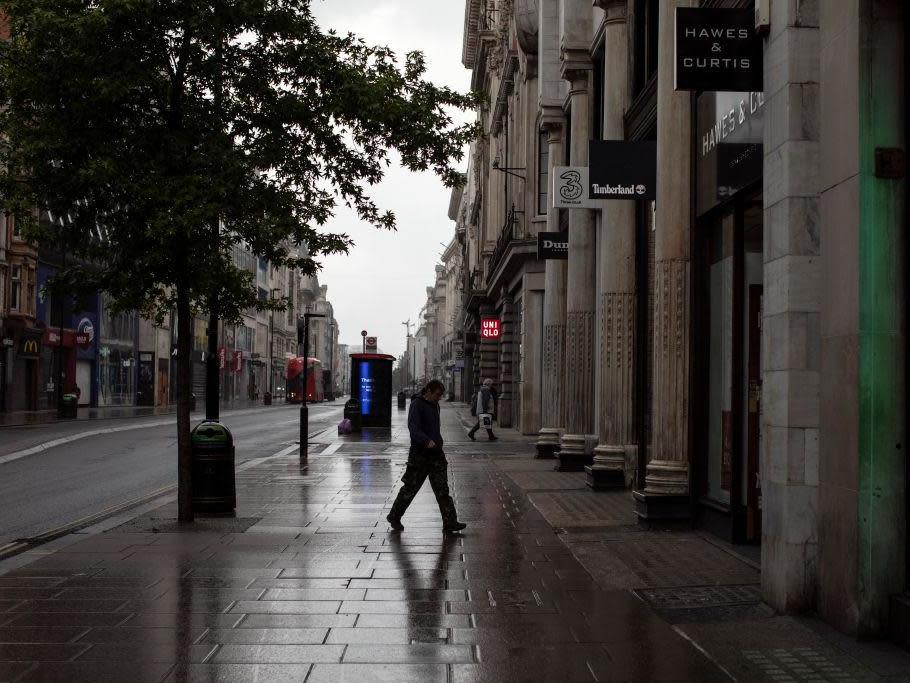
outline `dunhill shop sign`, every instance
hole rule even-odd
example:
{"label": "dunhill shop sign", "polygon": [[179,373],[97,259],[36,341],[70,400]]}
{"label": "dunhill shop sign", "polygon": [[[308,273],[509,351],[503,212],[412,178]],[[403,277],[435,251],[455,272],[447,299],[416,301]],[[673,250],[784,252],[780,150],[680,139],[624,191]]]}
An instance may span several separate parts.
{"label": "dunhill shop sign", "polygon": [[676,47],[675,90],[713,91],[763,91],[762,39],[755,31],[753,10],[749,9],[676,8]]}

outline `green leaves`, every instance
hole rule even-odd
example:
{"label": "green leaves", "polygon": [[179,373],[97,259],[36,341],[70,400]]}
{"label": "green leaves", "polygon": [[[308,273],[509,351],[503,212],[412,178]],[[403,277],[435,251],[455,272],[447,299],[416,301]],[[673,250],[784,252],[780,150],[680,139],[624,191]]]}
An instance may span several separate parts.
{"label": "green leaves", "polygon": [[[0,112],[0,126],[7,138],[0,145],[0,194],[5,206],[24,221],[37,206],[65,219],[60,225],[36,220],[27,228],[33,239],[58,243],[93,267],[66,279],[74,286],[103,288],[121,306],[159,313],[173,305],[173,288],[184,289],[201,309],[217,295],[227,319],[252,306],[260,306],[250,275],[231,266],[231,248],[240,241],[271,262],[315,272],[321,256],[350,249],[351,238],[323,231],[339,203],[354,207],[361,219],[383,229],[394,229],[394,215],[382,211],[370,198],[369,187],[381,181],[393,149],[408,169],[435,171],[448,186],[464,182],[453,166],[476,133],[476,127],[455,125],[451,112],[475,106],[477,99],[426,82],[424,56],[412,52],[400,63],[388,48],[369,46],[355,36],[321,32],[313,20],[307,0],[0,0],[0,7],[11,19],[11,40],[0,44],[0,98],[9,105]],[[220,220],[222,240],[214,242],[213,228]]]}

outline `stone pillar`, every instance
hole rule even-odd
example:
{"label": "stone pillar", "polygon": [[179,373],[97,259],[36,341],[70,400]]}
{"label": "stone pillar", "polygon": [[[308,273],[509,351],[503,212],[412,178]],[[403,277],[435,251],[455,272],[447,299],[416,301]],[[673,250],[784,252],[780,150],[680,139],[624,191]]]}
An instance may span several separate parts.
{"label": "stone pillar", "polygon": [[[762,402],[761,409],[762,571],[763,599],[780,611],[814,609],[817,589],[817,536],[820,351],[820,241],[823,230],[819,215],[819,53],[818,6],[791,0],[777,0],[765,51],[764,154],[764,286],[762,308]],[[839,307],[849,308],[849,271],[837,273]],[[849,363],[841,360],[831,377],[841,381],[850,376]],[[832,434],[843,439],[837,450],[850,451],[851,439],[832,424]],[[839,133],[831,148],[845,154],[850,145]],[[847,114],[848,91],[843,89],[845,100],[834,105],[838,111]],[[848,243],[832,225],[831,237],[846,247]],[[852,384],[837,387],[840,396],[847,396]],[[846,231],[855,236],[858,225],[852,222]],[[850,506],[843,498],[836,505],[842,510]],[[843,60],[843,66],[855,66],[855,58]],[[837,551],[839,555],[850,547],[845,541]],[[838,565],[838,571],[846,575],[845,567]]]}
{"label": "stone pillar", "polygon": [[[565,388],[566,416],[565,432],[562,437],[557,469],[561,471],[579,471],[592,462],[591,451],[596,440],[594,434],[594,340],[596,300],[596,230],[593,210],[575,209],[569,211],[569,252],[567,282],[566,332],[566,358],[563,383]],[[587,167],[590,132],[589,75],[592,66],[587,51],[570,53],[566,52],[563,63],[563,77],[571,83],[568,98],[571,115],[571,132],[570,165]]]}
{"label": "stone pillar", "polygon": [[689,489],[689,453],[690,299],[690,207],[692,175],[690,145],[691,115],[691,93],[674,91],[675,10],[677,6],[693,6],[694,0],[668,0],[659,4],[657,104],[657,161],[658,175],[656,209],[654,306],[653,392],[651,409],[653,430],[646,472],[644,491],[636,492],[637,512],[642,520],[689,517],[690,512]]}
{"label": "stone pillar", "polygon": [[504,290],[501,298],[502,308],[500,317],[501,323],[501,335],[499,347],[498,411],[497,420],[500,427],[509,428],[513,426],[513,399],[514,393],[513,378],[513,349],[516,332],[514,323],[513,298]]}
{"label": "stone pillar", "polygon": [[[594,451],[594,463],[586,469],[588,485],[596,489],[625,487],[628,473],[633,472],[636,452],[634,413],[634,382],[636,294],[635,281],[635,203],[630,201],[608,201],[604,206],[598,243],[598,318],[600,362],[598,366],[597,386],[600,397],[599,442]],[[625,0],[600,0],[599,4],[605,10],[604,139],[624,139],[624,114],[627,106],[628,78],[627,68],[628,40]]]}
{"label": "stone pillar", "polygon": [[[536,446],[538,458],[552,458],[559,449],[559,441],[564,422],[565,408],[562,379],[562,374],[565,364],[566,277],[567,273],[567,262],[563,260],[547,260],[545,266],[543,321],[544,338],[543,347],[543,385],[541,410],[542,424]],[[561,165],[563,158],[563,131],[561,118],[553,117],[550,121],[544,124],[548,137],[549,170],[551,178],[557,165]],[[549,208],[547,216],[547,232],[559,232],[559,209]]]}

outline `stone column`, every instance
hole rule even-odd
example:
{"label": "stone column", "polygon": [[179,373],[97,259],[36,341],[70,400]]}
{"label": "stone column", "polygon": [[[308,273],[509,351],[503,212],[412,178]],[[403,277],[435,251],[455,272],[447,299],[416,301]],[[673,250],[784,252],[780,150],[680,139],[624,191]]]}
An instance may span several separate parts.
{"label": "stone column", "polygon": [[497,420],[500,427],[509,428],[513,426],[513,398],[514,394],[513,377],[513,344],[516,334],[514,327],[513,299],[509,293],[504,289],[501,299],[502,304],[501,317],[501,335],[499,353],[498,409]]}
{"label": "stone column", "polygon": [[[591,452],[596,438],[592,433],[594,429],[594,343],[596,300],[596,230],[593,210],[575,209],[569,211],[569,251],[567,285],[566,332],[566,360],[564,371],[566,410],[565,432],[562,437],[557,469],[561,471],[581,470],[592,461]],[[571,132],[570,165],[587,167],[590,132],[589,74],[592,66],[588,52],[564,50],[562,68],[563,78],[571,83],[568,98],[571,115]]]}
{"label": "stone column", "polygon": [[[598,237],[598,318],[600,362],[598,366],[597,388],[600,396],[598,427],[599,444],[594,451],[594,464],[586,469],[588,485],[596,489],[624,487],[627,479],[626,472],[633,472],[636,453],[634,419],[634,381],[636,295],[635,282],[635,204],[631,201],[607,201],[602,212],[601,231]],[[604,139],[624,140],[624,114],[627,106],[628,78],[627,64],[628,44],[625,0],[598,0],[597,4],[605,10]]]}
{"label": "stone column", "polygon": [[[762,308],[761,481],[762,503],[762,598],[778,611],[816,609],[818,562],[817,514],[819,471],[819,399],[821,330],[822,326],[820,244],[822,237],[834,239],[841,257],[849,253],[860,224],[851,213],[856,208],[838,204],[835,213],[845,221],[823,222],[819,215],[819,6],[792,0],[775,0],[770,36],[765,44],[764,107],[764,284]],[[848,71],[857,66],[855,58],[830,60],[840,66],[831,83],[843,99],[831,97],[832,118],[854,116]],[[854,349],[846,349],[827,377],[841,383],[835,390],[839,399],[848,401],[857,376],[850,374]],[[852,309],[851,280],[855,271],[839,258],[835,276],[839,312]],[[854,452],[841,401],[831,404],[837,420],[827,425],[840,453]],[[850,154],[849,125],[844,125],[830,141],[830,151],[838,156]],[[840,538],[832,567],[842,580],[849,572],[839,561],[848,553],[852,541]],[[835,530],[841,513],[852,504],[840,489],[836,505],[826,525]],[[837,47],[840,55],[855,54],[843,42]],[[843,10],[856,3],[829,3]],[[849,32],[839,28],[837,33],[845,37]],[[831,174],[830,187],[838,187]],[[839,594],[846,595],[843,585],[839,585]]]}
{"label": "stone column", "polygon": [[637,492],[638,514],[643,519],[684,518],[689,516],[689,378],[690,368],[689,327],[691,322],[690,307],[690,201],[692,176],[689,132],[691,128],[690,93],[674,91],[675,10],[677,6],[693,6],[694,0],[669,0],[659,3],[657,106],[657,161],[658,175],[656,209],[654,300],[654,333],[652,417],[652,437],[643,492]]}
{"label": "stone column", "polygon": [[[542,423],[537,444],[537,458],[552,458],[559,449],[559,441],[564,422],[565,409],[562,380],[562,372],[565,360],[566,281],[568,263],[563,260],[547,260],[545,266],[543,321],[544,336],[543,349],[543,386],[541,411]],[[552,178],[555,167],[561,164],[563,159],[563,130],[561,118],[553,117],[542,125],[548,134],[549,173]],[[547,216],[547,232],[559,232],[559,209],[549,208]]]}

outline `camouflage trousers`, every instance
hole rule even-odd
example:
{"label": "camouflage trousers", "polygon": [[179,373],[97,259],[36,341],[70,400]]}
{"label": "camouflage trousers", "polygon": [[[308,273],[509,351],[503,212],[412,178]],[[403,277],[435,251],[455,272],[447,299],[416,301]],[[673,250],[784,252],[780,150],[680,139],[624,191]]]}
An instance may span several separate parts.
{"label": "camouflage trousers", "polygon": [[443,453],[436,451],[433,455],[412,455],[409,459],[406,470],[402,478],[403,485],[391,509],[390,516],[399,520],[404,514],[426,479],[429,478],[442,518],[444,526],[458,521],[455,506],[448,488],[447,461]]}

